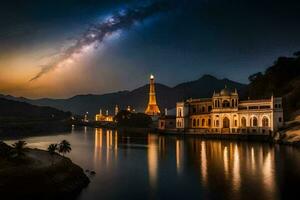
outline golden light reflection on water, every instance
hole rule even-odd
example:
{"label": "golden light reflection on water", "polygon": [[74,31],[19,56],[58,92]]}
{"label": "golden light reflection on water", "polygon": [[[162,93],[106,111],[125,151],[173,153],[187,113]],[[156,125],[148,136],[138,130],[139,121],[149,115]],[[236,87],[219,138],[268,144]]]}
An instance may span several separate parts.
{"label": "golden light reflection on water", "polygon": [[[149,184],[151,188],[157,188],[159,179],[160,161],[171,163],[171,159],[177,173],[171,176],[181,176],[192,172],[186,170],[193,170],[190,165],[193,164],[201,177],[199,181],[205,188],[216,187],[216,180],[225,187],[229,188],[229,190],[234,197],[241,198],[242,190],[247,185],[254,183],[257,187],[262,188],[269,193],[264,195],[267,198],[273,198],[276,190],[276,181],[274,172],[275,158],[275,148],[266,147],[264,148],[260,145],[250,145],[246,143],[242,143],[223,141],[209,141],[197,139],[174,138],[149,134],[144,139],[144,143],[141,139],[135,140],[139,137],[119,136],[124,138],[120,142],[123,147],[119,149],[118,139],[119,133],[116,131],[96,129],[95,134],[95,142],[94,157],[95,163],[100,160],[104,163],[107,168],[112,166],[112,161],[116,162],[118,158],[118,151],[124,151],[124,154],[119,154],[122,156],[128,156],[128,150],[137,147],[141,148],[145,143],[147,148],[147,161],[146,163],[148,171]],[[143,165],[142,162],[137,165]]]}
{"label": "golden light reflection on water", "polygon": [[[129,134],[125,134],[115,131],[103,129],[92,129],[88,128],[87,133],[83,128],[78,131],[76,129],[71,134],[60,136],[51,136],[27,139],[28,147],[47,149],[48,145],[59,141],[62,139],[66,139],[70,141],[72,145],[72,151],[68,156],[77,163],[88,169],[96,170],[98,177],[105,175],[108,178],[116,178],[118,173],[124,173],[123,176],[130,176],[134,181],[136,173],[139,176],[136,181],[141,181],[144,187],[148,187],[154,191],[159,190],[166,181],[170,181],[171,187],[178,187],[187,188],[193,192],[206,191],[226,197],[226,199],[242,199],[246,196],[251,196],[254,200],[258,194],[261,199],[275,199],[282,194],[279,187],[283,182],[288,169],[284,169],[286,162],[291,162],[294,155],[299,155],[299,150],[283,147],[276,147],[266,144],[228,141],[212,140],[204,140],[194,137],[177,137],[152,134],[137,135]],[[296,160],[293,162],[298,164],[288,166],[300,166],[300,162]],[[10,144],[17,142],[13,139],[7,143]]]}
{"label": "golden light reflection on water", "polygon": [[226,145],[223,150],[223,154],[224,168],[224,172],[227,180],[228,176],[228,170],[229,172],[228,165],[228,160],[229,162],[228,155],[228,149]]}
{"label": "golden light reflection on water", "polygon": [[253,175],[256,169],[256,167],[255,156],[254,149],[255,148],[251,147],[251,168]]}
{"label": "golden light reflection on water", "polygon": [[[94,162],[96,167],[96,163],[99,163],[99,161],[103,162],[102,157],[103,159],[103,153],[105,152],[104,157],[105,155],[106,161],[105,159],[106,165],[108,168],[110,165],[110,161],[113,159],[115,161],[117,160],[118,150],[118,133],[117,131],[107,130],[103,134],[103,129],[97,128],[96,130],[95,128],[94,145]],[[113,150],[114,153],[113,156],[111,155]],[[104,140],[104,144],[103,142]]]}
{"label": "golden light reflection on water", "polygon": [[184,153],[184,149],[183,144],[184,146],[184,142],[185,141],[181,140],[176,139],[176,165],[177,173],[180,174],[181,174],[181,173],[183,169],[183,163]]}
{"label": "golden light reflection on water", "polygon": [[233,190],[235,191],[239,191],[240,187],[240,159],[239,150],[237,144],[236,144],[234,148],[234,152],[233,165],[233,180],[232,178],[233,184]]}
{"label": "golden light reflection on water", "polygon": [[[270,151],[269,151],[266,156],[264,161],[262,170],[264,186],[266,191],[267,191],[271,194],[275,194],[273,193],[276,192],[275,179],[274,171],[272,166],[274,165],[274,152]],[[278,195],[272,195],[273,199]]]}
{"label": "golden light reflection on water", "polygon": [[158,136],[154,134],[149,134],[148,137],[148,169],[150,186],[153,188],[156,187],[157,179],[158,158],[158,147],[157,149],[158,142]]}
{"label": "golden light reflection on water", "polygon": [[204,185],[206,185],[207,179],[207,161],[206,152],[207,154],[206,149],[206,144],[203,140],[201,143],[201,169],[202,181]]}

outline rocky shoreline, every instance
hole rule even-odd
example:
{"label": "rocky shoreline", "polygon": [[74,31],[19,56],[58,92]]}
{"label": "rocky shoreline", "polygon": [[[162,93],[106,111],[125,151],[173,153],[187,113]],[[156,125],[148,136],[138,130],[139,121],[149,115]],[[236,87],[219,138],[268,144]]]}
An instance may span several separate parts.
{"label": "rocky shoreline", "polygon": [[89,179],[85,174],[82,168],[73,163],[70,159],[57,154],[52,156],[46,151],[35,149],[26,149],[25,156],[21,159],[16,160],[0,158],[0,191],[1,197],[9,197],[9,199],[71,199],[75,199],[82,190],[84,188],[90,183]]}

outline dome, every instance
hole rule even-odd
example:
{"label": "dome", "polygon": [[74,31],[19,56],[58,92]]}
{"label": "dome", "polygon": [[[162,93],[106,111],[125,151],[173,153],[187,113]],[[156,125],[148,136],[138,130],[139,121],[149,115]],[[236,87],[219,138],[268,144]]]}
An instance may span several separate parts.
{"label": "dome", "polygon": [[225,96],[230,96],[231,94],[231,92],[227,89],[226,85],[225,88],[221,90],[220,95]]}

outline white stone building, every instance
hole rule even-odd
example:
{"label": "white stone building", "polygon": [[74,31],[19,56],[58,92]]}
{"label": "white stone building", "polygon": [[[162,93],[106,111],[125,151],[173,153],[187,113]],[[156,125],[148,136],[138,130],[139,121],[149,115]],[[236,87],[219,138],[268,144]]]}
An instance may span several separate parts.
{"label": "white stone building", "polygon": [[182,131],[200,133],[249,133],[254,134],[258,133],[263,134],[268,134],[272,133],[282,126],[283,126],[283,119],[282,98],[274,98],[273,95],[270,99],[248,100],[243,101],[239,100],[239,96],[236,90],[232,92],[225,87],[220,93],[214,93],[212,98],[206,99],[190,99],[184,102],[178,102],[176,106],[176,126],[177,130]]}

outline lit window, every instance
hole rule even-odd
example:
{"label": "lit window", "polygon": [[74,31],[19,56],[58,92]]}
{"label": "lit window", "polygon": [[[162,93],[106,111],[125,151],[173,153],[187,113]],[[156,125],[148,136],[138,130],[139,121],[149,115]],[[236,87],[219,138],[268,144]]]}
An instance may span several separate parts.
{"label": "lit window", "polygon": [[246,127],[246,118],[244,116],[241,120],[241,123],[242,127]]}
{"label": "lit window", "polygon": [[269,125],[269,121],[267,117],[264,117],[262,120],[262,126],[264,127],[268,127]]}
{"label": "lit window", "polygon": [[256,117],[253,117],[252,120],[252,126],[255,127],[257,126],[258,122]]}

